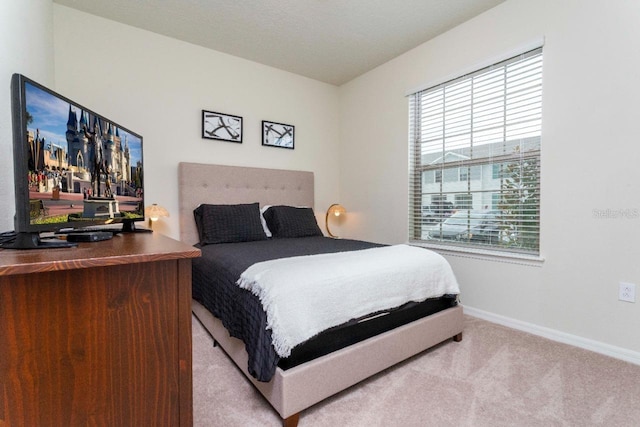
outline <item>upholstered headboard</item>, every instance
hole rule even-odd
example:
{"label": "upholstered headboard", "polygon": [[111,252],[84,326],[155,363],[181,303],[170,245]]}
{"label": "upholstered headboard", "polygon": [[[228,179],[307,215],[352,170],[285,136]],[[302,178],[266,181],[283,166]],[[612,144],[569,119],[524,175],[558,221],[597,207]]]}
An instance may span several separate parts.
{"label": "upholstered headboard", "polygon": [[234,204],[260,202],[260,206],[269,205],[314,206],[314,172],[269,169],[180,162],[178,168],[179,190],[180,239],[185,243],[194,244],[198,242],[198,235],[195,225],[193,210],[202,203],[217,204]]}

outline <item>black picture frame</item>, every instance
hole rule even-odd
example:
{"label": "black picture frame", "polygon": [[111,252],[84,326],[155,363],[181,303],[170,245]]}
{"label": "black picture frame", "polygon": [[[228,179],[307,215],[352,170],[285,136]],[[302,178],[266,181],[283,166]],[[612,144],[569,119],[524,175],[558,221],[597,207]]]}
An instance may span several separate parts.
{"label": "black picture frame", "polygon": [[211,139],[238,143],[242,143],[243,133],[243,117],[206,110],[202,110],[202,138],[207,139]]}
{"label": "black picture frame", "polygon": [[270,146],[279,148],[294,149],[295,145],[295,126],[276,122],[262,120],[262,146]]}

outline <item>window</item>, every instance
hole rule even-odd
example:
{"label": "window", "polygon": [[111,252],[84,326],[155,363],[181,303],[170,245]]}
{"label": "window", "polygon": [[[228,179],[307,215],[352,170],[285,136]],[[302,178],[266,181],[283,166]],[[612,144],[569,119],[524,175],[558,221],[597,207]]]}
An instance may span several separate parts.
{"label": "window", "polygon": [[459,180],[462,181],[466,181],[469,179],[468,172],[468,168],[459,168]]}
{"label": "window", "polygon": [[460,209],[468,210],[473,209],[473,198],[471,194],[456,194],[455,197],[455,206],[457,210],[462,210]]}
{"label": "window", "polygon": [[[409,238],[410,242],[455,245],[465,248],[481,248],[538,255],[539,251],[539,235],[540,189],[539,185],[542,103],[542,47],[411,95],[409,101],[410,127]],[[422,207],[431,201],[454,199],[456,209],[435,223],[425,224],[421,219]],[[425,174],[435,176],[435,180],[422,179]]]}
{"label": "window", "polygon": [[501,201],[501,197],[500,193],[493,193],[492,196],[492,200],[491,209],[498,209],[499,206]]}
{"label": "window", "polygon": [[499,179],[501,174],[501,165],[498,163],[494,163],[492,166],[492,178],[495,179]]}

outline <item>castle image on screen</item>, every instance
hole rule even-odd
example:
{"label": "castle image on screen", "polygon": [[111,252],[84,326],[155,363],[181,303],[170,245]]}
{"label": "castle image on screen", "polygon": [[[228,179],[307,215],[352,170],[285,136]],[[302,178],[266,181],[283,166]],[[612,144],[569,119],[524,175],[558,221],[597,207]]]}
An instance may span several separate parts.
{"label": "castle image on screen", "polygon": [[25,88],[27,137],[24,142],[28,144],[30,218],[31,223],[64,222],[85,220],[90,221],[118,222],[127,219],[144,218],[143,193],[142,142],[141,137],[97,115],[27,82]]}

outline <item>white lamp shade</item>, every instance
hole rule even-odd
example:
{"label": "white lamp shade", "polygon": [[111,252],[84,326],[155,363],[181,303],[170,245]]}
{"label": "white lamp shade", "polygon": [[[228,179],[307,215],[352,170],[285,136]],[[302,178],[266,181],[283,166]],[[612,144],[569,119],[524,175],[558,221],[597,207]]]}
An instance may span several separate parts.
{"label": "white lamp shade", "polygon": [[152,205],[146,207],[145,210],[145,216],[149,218],[151,221],[155,221],[161,217],[169,217],[169,212],[163,207],[156,204],[152,204]]}

